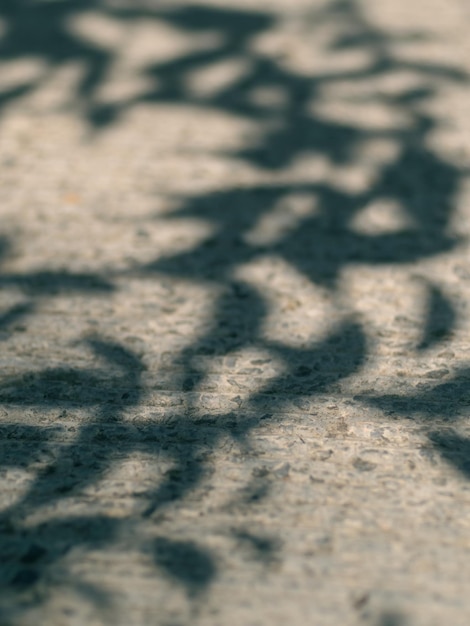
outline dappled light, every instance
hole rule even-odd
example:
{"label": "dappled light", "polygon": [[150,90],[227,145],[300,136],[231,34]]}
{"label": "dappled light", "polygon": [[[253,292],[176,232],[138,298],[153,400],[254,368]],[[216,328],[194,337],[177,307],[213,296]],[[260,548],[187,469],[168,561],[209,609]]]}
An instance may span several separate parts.
{"label": "dappled light", "polygon": [[[422,617],[426,600],[406,597],[402,556],[414,545],[400,519],[409,501],[422,507],[419,484],[438,510],[451,499],[443,484],[467,490],[470,476],[468,325],[468,214],[468,161],[459,150],[461,117],[444,119],[442,106],[468,89],[469,65],[435,53],[448,35],[391,23],[362,1],[202,3],[102,0],[3,0],[0,9],[0,129],[6,138],[0,150],[2,225],[0,244],[0,342],[3,366],[0,381],[0,468],[5,487],[0,514],[0,623],[5,626],[39,623],[187,624],[250,623],[251,608],[263,623],[315,623],[315,611],[329,619],[317,623],[354,623],[395,626],[408,624],[407,610]],[[285,593],[287,599],[273,619],[268,598]],[[455,546],[466,534],[455,521]],[[411,577],[423,571],[417,555]],[[448,576],[456,576],[462,561],[456,560]]]}

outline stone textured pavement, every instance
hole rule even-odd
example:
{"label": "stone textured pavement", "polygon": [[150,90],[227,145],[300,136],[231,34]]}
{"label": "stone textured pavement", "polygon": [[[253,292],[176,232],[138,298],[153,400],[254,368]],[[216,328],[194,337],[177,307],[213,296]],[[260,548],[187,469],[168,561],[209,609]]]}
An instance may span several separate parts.
{"label": "stone textured pavement", "polygon": [[468,240],[470,233],[470,6],[467,0],[215,0],[205,2],[140,0],[1,0],[0,13],[0,626],[281,626],[437,626],[470,624],[470,273]]}

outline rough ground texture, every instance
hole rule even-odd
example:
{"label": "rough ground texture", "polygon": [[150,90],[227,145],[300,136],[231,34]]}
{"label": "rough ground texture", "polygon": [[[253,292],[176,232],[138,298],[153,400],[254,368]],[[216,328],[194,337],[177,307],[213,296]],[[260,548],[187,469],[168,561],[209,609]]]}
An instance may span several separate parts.
{"label": "rough ground texture", "polygon": [[0,360],[0,626],[236,626],[357,626],[467,626],[470,619],[470,322],[469,318],[470,152],[470,6],[467,0],[252,0],[195,2],[144,0],[0,0]]}

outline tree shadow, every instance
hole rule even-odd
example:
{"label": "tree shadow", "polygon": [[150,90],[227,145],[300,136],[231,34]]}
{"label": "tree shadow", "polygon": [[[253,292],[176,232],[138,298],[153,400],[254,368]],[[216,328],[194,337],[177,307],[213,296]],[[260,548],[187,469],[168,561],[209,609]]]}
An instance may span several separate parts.
{"label": "tree shadow", "polygon": [[367,396],[358,397],[367,403],[382,410],[387,417],[400,417],[415,420],[420,424],[430,443],[429,456],[433,462],[433,451],[466,478],[470,478],[470,439],[457,432],[454,425],[467,416],[470,403],[470,367],[461,367],[452,375],[446,370],[436,370],[439,377],[444,378],[444,382],[433,383],[429,380],[418,389],[406,394]]}
{"label": "tree shadow", "polygon": [[426,283],[427,297],[426,316],[421,340],[416,349],[419,351],[424,351],[432,348],[436,345],[452,337],[453,331],[457,323],[457,314],[452,302],[446,294],[437,286],[431,283]]}
{"label": "tree shadow", "polygon": [[[142,380],[143,360],[117,343],[97,336],[87,342],[94,359],[102,363],[94,368],[57,367],[1,379],[0,401],[4,406],[67,411],[86,409],[89,417],[76,425],[76,434],[60,447],[53,429],[6,422],[0,426],[5,448],[1,468],[30,468],[41,453],[50,459],[33,477],[23,495],[1,512],[1,579],[4,585],[5,624],[14,622],[15,595],[35,586],[63,562],[72,545],[83,550],[117,545],[122,529],[134,533],[138,548],[150,554],[157,571],[181,585],[191,600],[206,591],[220,572],[215,554],[192,539],[157,536],[150,544],[139,537],[139,523],[157,519],[157,512],[183,500],[206,480],[211,471],[200,452],[217,447],[226,435],[236,442],[248,442],[266,410],[283,415],[292,399],[316,400],[321,394],[341,394],[341,384],[360,371],[369,359],[368,334],[352,305],[324,338],[295,346],[268,337],[263,329],[271,307],[262,292],[236,274],[240,267],[274,257],[283,260],[311,285],[325,289],[334,303],[341,301],[341,278],[351,266],[409,265],[454,250],[461,242],[451,229],[455,201],[466,172],[429,148],[429,139],[439,124],[422,105],[431,101],[448,81],[466,83],[467,75],[451,66],[400,60],[393,48],[407,36],[386,34],[370,24],[355,0],[344,0],[312,14],[312,36],[326,24],[338,24],[338,34],[328,51],[363,50],[372,59],[360,69],[306,75],[286,66],[275,56],[257,52],[252,42],[276,26],[275,14],[194,5],[187,7],[149,9],[139,5],[113,5],[94,0],[46,3],[7,0],[0,8],[5,28],[0,41],[1,62],[39,57],[48,68],[36,79],[0,93],[0,110],[6,111],[18,99],[42,86],[56,69],[78,61],[85,69],[71,96],[94,131],[111,124],[139,103],[190,105],[209,111],[221,111],[259,124],[260,133],[246,147],[227,155],[270,173],[283,171],[305,155],[322,155],[333,167],[354,165],[358,150],[370,141],[387,140],[396,148],[396,158],[378,166],[374,181],[359,191],[346,190],[334,182],[257,184],[182,198],[172,220],[199,219],[213,226],[212,235],[186,252],[161,256],[131,271],[140,279],[179,279],[218,288],[212,316],[201,336],[175,356],[173,388],[187,393],[186,405],[173,411],[169,422],[131,423],[124,416],[145,404],[148,391]],[[142,19],[167,24],[185,33],[215,33],[219,37],[211,48],[183,53],[169,61],[149,63],[143,70],[151,85],[143,93],[106,104],[97,97],[117,53],[84,40],[69,27],[70,20],[87,10],[127,25]],[[101,513],[87,516],[58,515],[50,522],[26,523],[33,512],[67,503],[98,484],[119,459],[139,451],[164,457],[174,465],[144,497],[139,513],[119,520]],[[201,416],[196,395],[208,377],[200,356],[227,357],[253,347],[282,364],[282,371],[267,380],[259,375],[255,389],[231,409]],[[30,299],[25,304],[13,305],[0,314],[0,329],[6,332],[19,320],[35,314],[37,302],[61,294],[114,296],[116,278],[125,279],[130,273],[87,274],[41,269],[28,274],[2,273],[0,288],[17,288]],[[342,83],[369,85],[362,97],[404,115],[408,121],[403,127],[372,128],[353,122],[331,121],[311,111],[326,87]],[[362,398],[390,414],[425,416],[427,421],[460,415],[459,397],[466,396],[468,372],[464,369],[449,382],[410,396]],[[418,352],[425,352],[450,336],[458,320],[453,304],[439,285],[428,282],[428,312]],[[208,95],[191,88],[190,79],[196,72],[236,58],[245,60],[248,68],[242,77]],[[392,232],[369,233],[357,228],[356,220],[366,208],[387,202],[401,206],[406,223]],[[428,429],[433,448],[468,477],[468,442],[453,432]],[[262,561],[270,562],[278,538],[263,538],[246,529],[231,534]],[[270,484],[264,476],[255,476],[238,495],[242,506],[253,506],[269,496]],[[373,82],[405,71],[416,77],[414,85],[386,95]],[[71,577],[67,580],[96,604],[106,606],[106,594],[94,593],[84,582]],[[277,90],[283,97],[275,103],[263,103],[252,96],[256,90]],[[8,253],[7,240],[1,240],[0,257]],[[383,617],[383,624],[399,623],[391,617]],[[295,197],[308,201],[298,209]],[[419,42],[421,34],[408,36]]]}
{"label": "tree shadow", "polygon": [[407,621],[402,614],[394,611],[388,611],[384,613],[379,619],[378,626],[406,626]]}
{"label": "tree shadow", "polygon": [[191,596],[197,595],[209,585],[211,581],[215,578],[217,571],[214,561],[210,554],[205,550],[198,548],[193,542],[185,541],[172,541],[163,537],[159,537],[154,542],[154,556],[156,564],[165,571],[166,574],[180,582],[182,582]]}

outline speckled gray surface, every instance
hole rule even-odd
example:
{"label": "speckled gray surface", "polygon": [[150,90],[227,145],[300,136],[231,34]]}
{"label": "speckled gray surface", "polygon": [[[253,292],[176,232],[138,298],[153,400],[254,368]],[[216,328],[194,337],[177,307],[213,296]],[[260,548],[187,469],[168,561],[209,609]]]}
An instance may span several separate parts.
{"label": "speckled gray surface", "polygon": [[143,626],[236,625],[467,626],[470,619],[470,390],[469,254],[470,91],[469,8],[467,0],[257,0],[196,2],[137,0],[3,1],[0,6],[0,478],[0,626]]}

